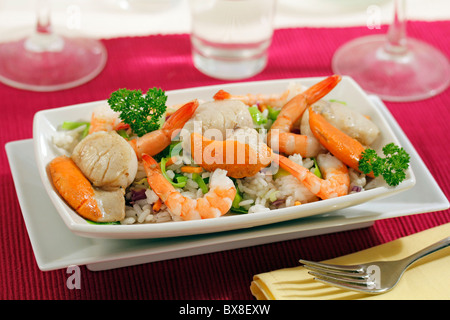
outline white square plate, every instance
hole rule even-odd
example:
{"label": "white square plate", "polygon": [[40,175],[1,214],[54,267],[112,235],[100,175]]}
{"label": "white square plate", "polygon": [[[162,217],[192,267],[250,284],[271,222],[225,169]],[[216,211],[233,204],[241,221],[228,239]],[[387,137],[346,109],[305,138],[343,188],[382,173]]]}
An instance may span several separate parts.
{"label": "white square plate", "polygon": [[[55,133],[59,125],[66,121],[89,120],[92,110],[103,101],[94,102],[41,111],[36,114],[34,120],[33,137],[37,167],[43,184],[54,206],[68,228],[77,235],[94,238],[137,239],[171,237],[210,233],[255,227],[329,212],[356,205],[379,198],[391,196],[407,190],[415,185],[415,177],[411,168],[407,170],[406,180],[396,187],[379,187],[374,189],[337,198],[297,206],[258,213],[233,215],[229,215],[214,219],[172,222],[156,224],[124,225],[96,225],[88,223],[75,212],[65,203],[54,189],[48,176],[46,168],[50,160],[64,153],[52,144],[52,137]],[[253,82],[211,86],[171,91],[167,91],[168,105],[179,104],[193,99],[210,100],[218,90],[223,89],[233,94],[262,93],[279,93],[284,91],[290,83],[297,82],[309,87],[323,78],[304,78]],[[325,98],[346,101],[349,107],[356,108],[361,112],[369,116],[380,129],[382,134],[371,147],[381,154],[381,148],[388,143],[393,142],[397,145],[401,145],[397,137],[380,111],[359,86],[350,77],[343,77],[342,81]]]}
{"label": "white square plate", "polygon": [[86,265],[89,269],[94,271],[111,269],[152,262],[258,245],[341,231],[367,227],[377,220],[429,212],[435,212],[449,208],[448,200],[414,148],[380,99],[371,95],[370,98],[387,120],[400,140],[401,144],[411,156],[411,165],[417,180],[416,185],[407,191],[392,197],[375,200],[355,206],[318,215],[250,228],[181,237],[130,240],[124,239],[103,239],[78,236],[67,228],[45,190],[41,181],[33,152],[33,140],[25,140],[9,142],[5,146],[18,199],[37,264],[44,271],[65,268],[71,265]]}

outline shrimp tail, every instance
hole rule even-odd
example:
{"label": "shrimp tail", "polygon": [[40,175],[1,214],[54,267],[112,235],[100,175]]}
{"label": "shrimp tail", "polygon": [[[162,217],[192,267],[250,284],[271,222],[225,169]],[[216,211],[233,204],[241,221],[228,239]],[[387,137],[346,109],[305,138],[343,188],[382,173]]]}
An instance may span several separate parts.
{"label": "shrimp tail", "polygon": [[323,154],[322,156],[326,157],[323,168],[319,162],[319,165],[326,179],[321,179],[304,167],[281,155],[273,158],[278,163],[280,167],[284,169],[290,173],[302,183],[307,188],[314,194],[322,199],[327,199],[342,196],[348,194],[348,189],[350,182],[350,180],[347,167],[339,160],[328,154],[328,155]]}
{"label": "shrimp tail", "polygon": [[162,176],[161,170],[156,160],[151,156],[147,154],[142,154],[142,159],[145,171],[147,175],[147,180],[149,184],[152,189],[161,199],[164,203],[170,193],[175,191],[174,187]]}
{"label": "shrimp tail", "polygon": [[224,100],[232,98],[232,95],[229,93],[223,90],[219,90],[213,97],[214,100]]}
{"label": "shrimp tail", "polygon": [[181,130],[187,121],[192,117],[196,110],[199,105],[198,101],[196,99],[192,101],[185,104],[170,116],[164,124],[162,128],[163,131],[170,132],[171,136],[176,130]]}
{"label": "shrimp tail", "polygon": [[[313,134],[325,148],[329,150],[334,156],[350,167],[358,171],[359,171],[359,162],[362,153],[365,149],[363,145],[360,142],[341,131],[332,125],[320,114],[314,111],[313,108],[309,107],[309,122],[311,130]],[[373,178],[373,172],[368,175]]]}
{"label": "shrimp tail", "polygon": [[297,122],[309,105],[314,103],[321,99],[331,91],[341,80],[341,76],[337,75],[333,75],[315,84],[303,92],[297,95],[287,102],[286,104],[282,109],[274,124],[276,129],[277,128],[281,129],[287,132],[292,130],[293,124]]}
{"label": "shrimp tail", "polygon": [[341,75],[333,75],[315,84],[301,93],[295,96],[283,106],[277,118],[273,124],[268,134],[267,139],[269,145],[274,151],[289,154],[299,153],[303,156],[313,156],[316,151],[313,147],[313,141],[305,135],[300,135],[291,133],[294,125],[301,118],[308,106],[318,101],[330,92],[341,80]]}
{"label": "shrimp tail", "polygon": [[158,165],[157,161],[151,156],[147,154],[143,154],[142,156],[142,160],[144,161],[147,166],[150,166],[154,168]]}
{"label": "shrimp tail", "polygon": [[339,75],[333,75],[312,86],[306,90],[302,93],[306,99],[307,105],[309,105],[318,101],[324,97],[327,94],[341,81],[342,77]]}
{"label": "shrimp tail", "polygon": [[134,140],[129,141],[136,153],[140,160],[143,154],[154,155],[159,153],[169,146],[172,140],[184,126],[187,121],[192,117],[199,105],[198,100],[194,100],[185,104],[181,107],[168,118],[161,129],[150,132]]}

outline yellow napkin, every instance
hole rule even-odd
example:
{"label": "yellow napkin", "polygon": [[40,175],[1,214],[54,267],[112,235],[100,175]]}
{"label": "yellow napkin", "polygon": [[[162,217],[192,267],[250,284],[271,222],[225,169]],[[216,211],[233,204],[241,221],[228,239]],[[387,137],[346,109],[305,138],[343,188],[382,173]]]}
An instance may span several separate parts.
{"label": "yellow napkin", "polygon": [[[394,289],[386,293],[378,295],[365,294],[333,287],[314,280],[312,276],[308,274],[306,269],[302,266],[277,270],[270,272],[255,275],[250,287],[252,294],[259,300],[275,300],[342,299],[346,300],[355,299],[368,299],[399,300],[421,299],[444,300],[450,299],[450,246],[417,261],[407,270],[400,281]],[[378,260],[396,260],[407,256],[438,241],[450,236],[450,223],[448,223],[387,243],[355,253],[325,261],[330,263],[341,264],[356,264]]]}

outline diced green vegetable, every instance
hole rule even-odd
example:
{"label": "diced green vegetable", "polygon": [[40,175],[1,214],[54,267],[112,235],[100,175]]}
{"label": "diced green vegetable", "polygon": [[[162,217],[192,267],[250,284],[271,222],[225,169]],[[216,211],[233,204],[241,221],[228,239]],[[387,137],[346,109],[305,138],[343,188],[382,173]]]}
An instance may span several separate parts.
{"label": "diced green vegetable", "polygon": [[268,118],[274,121],[276,120],[278,116],[281,111],[281,109],[277,109],[270,107],[272,106],[267,106],[268,112]]}
{"label": "diced green vegetable", "polygon": [[346,102],[334,99],[330,99],[329,102],[333,102],[340,103],[344,105],[348,105],[347,104]]}
{"label": "diced green vegetable", "polygon": [[233,200],[232,204],[232,208],[237,209],[239,208],[239,204],[242,200],[242,197],[239,191],[237,190],[235,197]]}
{"label": "diced green vegetable", "polygon": [[314,169],[313,173],[318,177],[322,179],[322,175],[316,159],[317,158],[313,158],[314,164]]}
{"label": "diced green vegetable", "polygon": [[118,130],[117,133],[124,138],[128,140],[130,138],[126,131],[127,130],[120,129],[122,130]]}
{"label": "diced green vegetable", "polygon": [[84,130],[82,131],[81,136],[82,139],[86,137],[88,135],[90,126],[90,122],[78,121],[65,121],[61,126],[62,129],[65,130],[72,130],[76,129],[81,126],[85,125],[86,126]]}
{"label": "diced green vegetable", "polygon": [[177,184],[182,185],[183,188],[186,184],[188,179],[189,178],[181,174],[177,173],[176,175],[175,173],[174,180],[175,180]]}
{"label": "diced green vegetable", "polygon": [[280,167],[279,167],[276,173],[274,174],[273,178],[275,179],[285,176],[290,175],[290,173],[284,169]]}
{"label": "diced green vegetable", "polygon": [[267,123],[267,119],[259,110],[257,106],[252,106],[248,108],[248,109],[253,120],[253,122],[259,125]]}
{"label": "diced green vegetable", "polygon": [[175,156],[180,156],[183,147],[182,146],[182,142],[180,141],[173,141],[169,146],[169,152],[168,154],[170,157]]}
{"label": "diced green vegetable", "polygon": [[64,121],[62,125],[61,126],[62,129],[67,130],[73,130],[83,125],[90,125],[90,123],[88,122],[80,122],[68,121]]}
{"label": "diced green vegetable", "polygon": [[209,189],[202,177],[197,173],[193,173],[192,176],[192,180],[194,180],[198,185],[201,190],[202,190],[203,194],[205,194],[207,193]]}
{"label": "diced green vegetable", "polygon": [[233,206],[231,209],[231,212],[244,214],[248,214],[248,210],[242,207],[234,208]]}
{"label": "diced green vegetable", "polygon": [[176,188],[183,188],[186,184],[187,179],[186,181],[185,181],[175,182],[167,176],[166,169],[166,165],[168,158],[162,158],[160,163],[161,171],[161,172],[166,179]]}
{"label": "diced green vegetable", "polygon": [[166,112],[164,112],[159,118],[157,124],[158,122],[159,128],[159,129],[162,128],[162,127],[164,124],[166,120]]}
{"label": "diced green vegetable", "polygon": [[242,200],[243,199],[240,191],[235,181],[236,193],[235,197],[233,200],[231,208],[231,211],[235,213],[247,214],[248,212],[248,210],[240,206],[239,205],[239,204]]}
{"label": "diced green vegetable", "polygon": [[277,200],[277,194],[280,192],[278,191],[273,191],[269,194],[269,198],[270,202],[273,202]]}
{"label": "diced green vegetable", "polygon": [[90,224],[99,225],[117,225],[121,223],[119,221],[109,222],[97,222],[86,219],[85,220],[86,222]]}

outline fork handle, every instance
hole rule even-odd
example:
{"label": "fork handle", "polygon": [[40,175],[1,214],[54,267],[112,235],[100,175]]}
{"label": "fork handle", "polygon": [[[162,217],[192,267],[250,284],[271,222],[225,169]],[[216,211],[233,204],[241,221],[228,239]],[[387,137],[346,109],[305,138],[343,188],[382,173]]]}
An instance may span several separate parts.
{"label": "fork handle", "polygon": [[401,260],[405,263],[405,267],[408,267],[415,262],[420,259],[428,255],[444,248],[450,246],[450,237],[447,237],[438,242],[435,243],[411,255]]}

